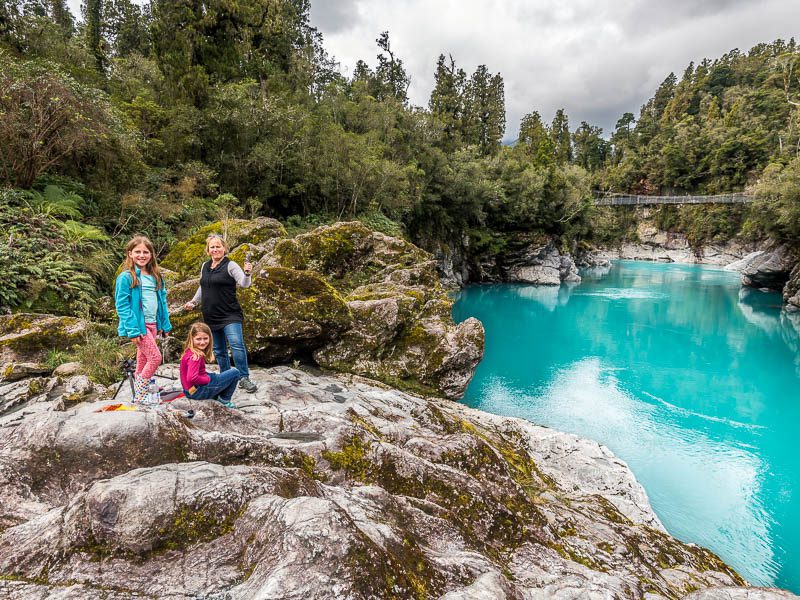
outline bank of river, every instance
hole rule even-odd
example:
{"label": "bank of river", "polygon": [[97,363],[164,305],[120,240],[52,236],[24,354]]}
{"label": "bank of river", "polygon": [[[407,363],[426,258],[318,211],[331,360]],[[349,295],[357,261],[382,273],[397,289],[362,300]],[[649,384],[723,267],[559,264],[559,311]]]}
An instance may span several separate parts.
{"label": "bank of river", "polygon": [[621,261],[603,276],[585,276],[582,284],[557,287],[516,285],[473,286],[462,291],[453,311],[457,321],[475,315],[486,327],[486,354],[465,395],[466,404],[494,413],[525,417],[531,421],[602,442],[627,462],[649,494],[653,506],[671,535],[712,549],[754,584],[775,585],[800,592],[800,470],[795,441],[800,423],[800,343],[796,329],[780,310],[780,295],[740,289],[738,275],[713,267]]}

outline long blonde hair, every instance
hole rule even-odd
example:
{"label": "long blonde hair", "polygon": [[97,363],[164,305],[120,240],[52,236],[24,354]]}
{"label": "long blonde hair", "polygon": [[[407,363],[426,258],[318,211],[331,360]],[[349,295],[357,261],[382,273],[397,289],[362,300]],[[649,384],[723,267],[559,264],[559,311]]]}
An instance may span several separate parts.
{"label": "long blonde hair", "polygon": [[128,243],[126,247],[125,254],[124,269],[127,269],[131,275],[131,288],[139,286],[139,282],[136,273],[135,265],[130,255],[131,251],[139,245],[145,245],[152,255],[147,265],[147,269],[151,275],[155,276],[157,289],[161,289],[164,285],[163,278],[158,267],[155,250],[153,244],[146,236],[140,235],[135,235]]}
{"label": "long blonde hair", "polygon": [[[210,362],[214,360],[214,356],[212,346],[212,334],[208,325],[202,322],[196,322],[191,325],[184,347],[184,351],[189,349],[196,358],[203,358],[206,362]],[[209,343],[205,350],[200,350],[195,347],[193,339],[200,331],[207,334],[209,338]]]}

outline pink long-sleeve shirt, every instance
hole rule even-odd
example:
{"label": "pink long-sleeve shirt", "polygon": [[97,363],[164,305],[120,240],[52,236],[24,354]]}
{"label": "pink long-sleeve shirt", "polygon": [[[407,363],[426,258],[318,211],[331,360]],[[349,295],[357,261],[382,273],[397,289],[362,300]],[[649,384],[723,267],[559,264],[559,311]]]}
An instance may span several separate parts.
{"label": "pink long-sleeve shirt", "polygon": [[180,376],[181,384],[184,390],[188,390],[194,387],[204,386],[210,382],[210,377],[206,372],[204,359],[195,357],[191,350],[187,348],[182,357],[180,363]]}

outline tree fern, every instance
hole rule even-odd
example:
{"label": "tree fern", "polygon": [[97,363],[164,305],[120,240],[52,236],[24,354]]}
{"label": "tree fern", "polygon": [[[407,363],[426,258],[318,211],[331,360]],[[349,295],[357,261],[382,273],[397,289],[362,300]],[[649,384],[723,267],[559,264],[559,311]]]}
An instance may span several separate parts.
{"label": "tree fern", "polygon": [[27,192],[27,198],[26,202],[29,208],[35,213],[55,217],[59,217],[73,219],[78,219],[82,217],[80,206],[84,200],[79,195],[70,192],[66,192],[58,186],[54,185],[47,185],[42,193],[34,190]]}

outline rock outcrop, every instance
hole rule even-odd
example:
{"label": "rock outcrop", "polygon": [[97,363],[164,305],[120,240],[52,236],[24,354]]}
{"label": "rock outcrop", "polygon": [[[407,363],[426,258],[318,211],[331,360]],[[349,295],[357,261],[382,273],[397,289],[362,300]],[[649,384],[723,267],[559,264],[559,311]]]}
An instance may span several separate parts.
{"label": "rock outcrop", "polygon": [[177,273],[181,278],[194,277],[198,275],[201,264],[208,259],[205,251],[207,235],[214,233],[225,235],[228,245],[231,250],[243,244],[259,247],[273,239],[286,237],[286,231],[282,224],[273,218],[260,217],[252,220],[234,219],[213,223],[202,228],[192,235],[176,244],[161,262],[163,267]]}
{"label": "rock outcrop", "polygon": [[754,256],[742,269],[742,284],[750,287],[765,288],[782,291],[784,287],[790,279],[791,274],[798,263],[798,258],[792,248],[787,243],[767,248],[764,252]]}
{"label": "rock outcrop", "polygon": [[[0,595],[23,600],[48,597],[73,598],[428,598],[673,599],[715,586],[742,587],[743,580],[711,552],[667,536],[627,467],[602,446],[520,420],[489,415],[445,400],[425,400],[351,377],[319,377],[285,367],[252,371],[260,391],[235,397],[241,410],[229,410],[214,402],[193,402],[194,420],[185,418],[186,400],[152,412],[96,412],[103,402],[85,403],[64,410],[59,398],[28,402],[0,418]],[[731,598],[783,598],[777,592]]]}
{"label": "rock outcrop", "polygon": [[91,323],[75,317],[22,313],[7,315],[0,315],[0,365],[13,363],[40,362],[49,349],[55,348],[66,350],[75,347],[93,327]]}
{"label": "rock outcrop", "polygon": [[[359,222],[339,223],[290,238],[271,219],[259,219],[256,224],[236,223],[238,246],[231,248],[231,258],[241,263],[248,252],[256,266],[251,287],[238,293],[246,317],[245,335],[249,353],[256,362],[268,364],[310,354],[321,367],[371,377],[400,388],[426,394],[460,398],[483,354],[484,331],[476,318],[454,325],[451,314],[452,303],[441,286],[432,256],[408,242],[370,230]],[[207,232],[221,229],[212,225],[184,242],[163,261],[176,271],[195,275],[200,264],[189,267],[185,261],[204,249]],[[181,305],[191,298],[198,285],[195,278],[172,287],[169,296],[178,335],[193,321],[199,319],[199,311],[184,312]]]}
{"label": "rock outcrop", "polygon": [[786,304],[787,310],[794,312],[800,311],[800,261],[798,261],[791,272],[789,279],[783,289],[783,299]]}
{"label": "rock outcrop", "polygon": [[635,240],[623,241],[614,247],[599,250],[599,256],[605,259],[643,260],[648,261],[686,263],[695,263],[724,266],[740,259],[755,249],[752,244],[736,239],[706,243],[702,245],[692,245],[685,232],[671,230],[667,231],[660,228],[656,216],[662,211],[648,206],[633,207],[633,217],[636,223]]}
{"label": "rock outcrop", "polygon": [[561,253],[553,243],[549,242],[543,246],[531,246],[523,253],[512,257],[508,257],[505,277],[507,281],[545,285],[559,285],[563,282],[577,282],[581,280],[576,267],[570,255]]}
{"label": "rock outcrop", "polygon": [[609,260],[619,259],[628,260],[637,260],[725,266],[740,260],[750,253],[751,246],[735,241],[716,244],[708,244],[699,248],[693,248],[689,247],[685,237],[674,234],[668,240],[666,232],[658,232],[651,240],[637,243],[630,242],[622,243],[616,248],[600,250],[596,253],[598,257]]}
{"label": "rock outcrop", "polygon": [[570,254],[562,252],[558,247],[556,239],[546,235],[517,234],[508,238],[502,249],[495,253],[489,252],[478,252],[472,259],[474,264],[471,275],[471,280],[479,282],[508,282],[544,285],[558,285],[563,282],[580,282],[577,268]]}

